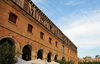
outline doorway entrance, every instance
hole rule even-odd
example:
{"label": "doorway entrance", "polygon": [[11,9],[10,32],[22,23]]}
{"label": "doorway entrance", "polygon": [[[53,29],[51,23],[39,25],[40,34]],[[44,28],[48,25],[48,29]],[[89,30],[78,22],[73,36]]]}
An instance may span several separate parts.
{"label": "doorway entrance", "polygon": [[30,60],[31,60],[31,46],[29,45],[25,45],[22,52],[23,52],[22,57],[22,59],[27,61]]}
{"label": "doorway entrance", "polygon": [[47,61],[50,62],[51,62],[51,57],[52,53],[50,51],[47,56]]}
{"label": "doorway entrance", "polygon": [[37,59],[43,59],[43,51],[44,50],[40,49],[37,54]]}

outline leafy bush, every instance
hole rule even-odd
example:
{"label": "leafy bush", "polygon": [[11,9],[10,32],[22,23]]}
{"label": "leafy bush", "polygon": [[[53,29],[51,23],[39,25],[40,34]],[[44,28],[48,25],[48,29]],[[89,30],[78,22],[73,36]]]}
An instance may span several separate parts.
{"label": "leafy bush", "polygon": [[[8,41],[2,42],[3,44],[0,44],[0,64],[14,64],[14,58],[15,58],[15,46],[10,44],[10,45]],[[0,43],[1,43],[1,42]]]}
{"label": "leafy bush", "polygon": [[75,64],[71,61],[67,61],[64,59],[62,60],[54,60],[57,62],[61,64]]}

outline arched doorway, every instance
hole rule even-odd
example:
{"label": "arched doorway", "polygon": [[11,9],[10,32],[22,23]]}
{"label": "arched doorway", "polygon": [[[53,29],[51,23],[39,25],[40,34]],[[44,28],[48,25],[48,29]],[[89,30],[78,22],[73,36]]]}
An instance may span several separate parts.
{"label": "arched doorway", "polygon": [[29,45],[25,45],[22,52],[23,52],[22,57],[22,59],[27,61],[30,60],[31,60],[31,46]]}
{"label": "arched doorway", "polygon": [[43,51],[44,50],[40,49],[37,54],[37,59],[43,59]]}
{"label": "arched doorway", "polygon": [[55,55],[54,60],[57,60],[58,55]]}
{"label": "arched doorway", "polygon": [[10,38],[4,38],[0,40],[0,64],[7,64],[5,63],[11,64],[11,62],[13,62],[15,55],[15,49],[14,40]]}
{"label": "arched doorway", "polygon": [[50,62],[51,62],[51,57],[52,53],[50,51],[47,56],[47,61]]}

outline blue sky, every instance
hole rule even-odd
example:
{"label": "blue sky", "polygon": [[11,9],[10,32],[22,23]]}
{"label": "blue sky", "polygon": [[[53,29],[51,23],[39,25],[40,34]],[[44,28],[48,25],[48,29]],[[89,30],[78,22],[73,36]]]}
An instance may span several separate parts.
{"label": "blue sky", "polygon": [[100,55],[100,0],[32,0],[44,13],[45,14],[47,15],[50,20],[52,20],[53,23],[59,28],[60,28],[65,35],[69,37],[69,38],[78,48],[78,57],[81,58],[85,57],[86,56],[92,56],[93,58],[97,55]]}

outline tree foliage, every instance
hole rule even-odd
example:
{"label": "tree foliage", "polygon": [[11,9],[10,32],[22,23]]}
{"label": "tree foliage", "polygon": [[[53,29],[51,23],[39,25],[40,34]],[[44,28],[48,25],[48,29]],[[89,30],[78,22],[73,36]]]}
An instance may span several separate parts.
{"label": "tree foliage", "polygon": [[99,57],[99,55],[96,55],[95,58]]}
{"label": "tree foliage", "polygon": [[62,60],[54,60],[57,62],[61,64],[75,64],[71,61],[67,61],[64,59]]}
{"label": "tree foliage", "polygon": [[1,43],[2,43],[4,44],[0,44],[0,64],[14,64],[15,51],[15,46],[8,43],[10,42],[6,41],[4,42],[0,42]]}

